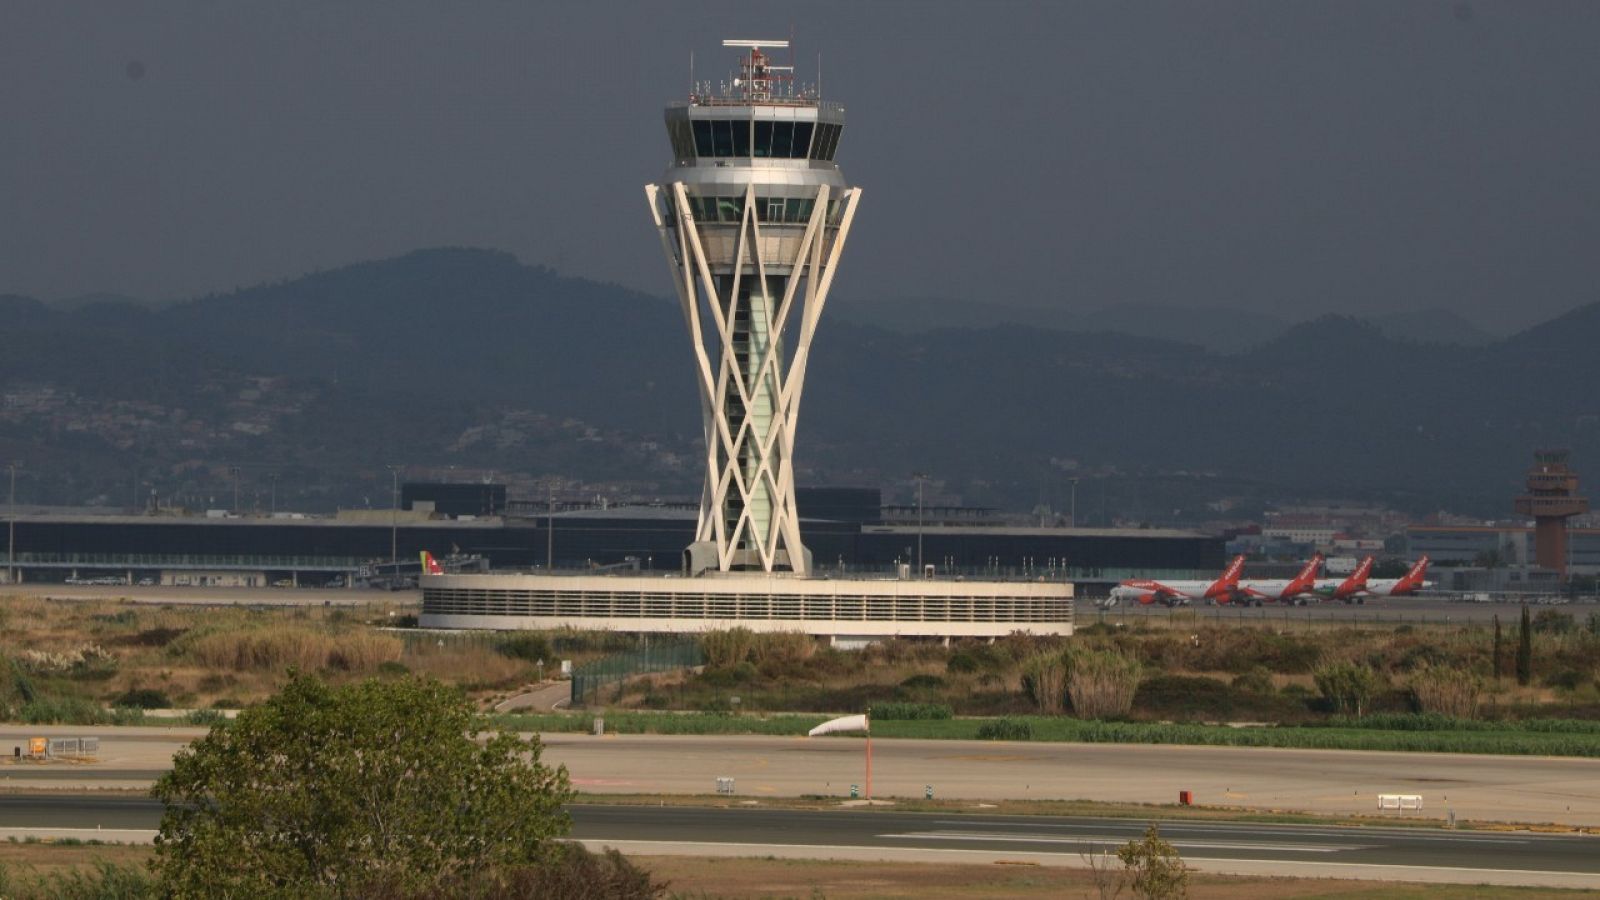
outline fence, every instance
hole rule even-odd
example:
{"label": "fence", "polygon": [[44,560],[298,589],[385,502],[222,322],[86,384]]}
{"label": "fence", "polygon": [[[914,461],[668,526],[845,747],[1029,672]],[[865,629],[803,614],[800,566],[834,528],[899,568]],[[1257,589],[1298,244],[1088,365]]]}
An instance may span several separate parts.
{"label": "fence", "polygon": [[641,649],[612,655],[577,666],[573,671],[571,702],[572,706],[582,706],[598,701],[601,689],[610,684],[620,684],[627,679],[636,675],[695,667],[704,664],[704,652],[697,639],[670,638],[647,638]]}

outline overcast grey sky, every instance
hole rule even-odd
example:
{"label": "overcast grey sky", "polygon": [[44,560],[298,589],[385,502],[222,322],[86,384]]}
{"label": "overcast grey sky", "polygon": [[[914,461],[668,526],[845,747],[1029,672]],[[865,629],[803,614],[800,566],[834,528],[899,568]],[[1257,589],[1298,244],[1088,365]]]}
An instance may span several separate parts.
{"label": "overcast grey sky", "polygon": [[389,0],[366,3],[8,3],[0,17],[0,289],[53,299],[96,291],[179,298],[446,243],[501,248],[568,273],[668,294],[667,275],[640,190],[669,162],[660,107],[686,93],[690,50],[707,79],[732,68],[721,38],[796,35],[802,80],[811,80],[821,51],[825,93],[849,110],[839,162],[865,193],[835,301],[931,296],[1092,309],[1123,302],[1239,307],[1299,318],[1325,312],[1450,307],[1491,328],[1515,328],[1600,297],[1600,3],[1395,2],[1119,3],[427,3]]}

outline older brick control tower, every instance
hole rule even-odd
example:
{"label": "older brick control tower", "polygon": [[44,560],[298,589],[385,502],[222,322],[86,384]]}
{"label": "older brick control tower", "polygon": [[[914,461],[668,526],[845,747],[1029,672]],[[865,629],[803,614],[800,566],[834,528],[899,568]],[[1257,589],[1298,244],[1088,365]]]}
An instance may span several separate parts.
{"label": "older brick control tower", "polygon": [[1588,499],[1578,496],[1578,480],[1567,464],[1569,454],[1568,450],[1540,450],[1535,453],[1536,463],[1528,472],[1526,483],[1527,492],[1515,500],[1515,512],[1535,518],[1535,544],[1537,561],[1540,566],[1557,570],[1564,581],[1567,574],[1567,518],[1589,511]]}

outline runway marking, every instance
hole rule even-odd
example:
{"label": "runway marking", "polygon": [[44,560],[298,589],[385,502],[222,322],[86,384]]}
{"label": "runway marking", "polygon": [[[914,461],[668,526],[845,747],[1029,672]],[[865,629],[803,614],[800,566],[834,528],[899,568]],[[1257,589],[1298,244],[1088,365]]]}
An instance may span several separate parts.
{"label": "runway marking", "polygon": [[[887,839],[1010,842],[1056,844],[1124,844],[1123,838],[1098,835],[1064,836],[992,834],[948,832],[913,832],[897,834],[877,834],[878,838]],[[1358,845],[1330,846],[1310,844],[1272,843],[1250,843],[1244,846],[1237,842],[1203,841],[1179,839],[1167,840],[1176,847],[1223,849],[1275,850],[1289,852],[1333,853],[1349,850],[1374,849],[1374,845]]]}
{"label": "runway marking", "polygon": [[[1435,836],[1391,829],[1299,830],[1301,826],[1283,826],[1294,830],[1289,836],[1348,838],[1359,837],[1367,839],[1377,836],[1399,837],[1409,841],[1420,841],[1509,845],[1526,845],[1534,842],[1537,838],[1508,836]],[[1064,830],[1081,830],[1126,827],[1129,835],[1137,837],[1146,826],[1132,819],[1125,827],[1110,823],[1090,824],[1062,823],[1043,824],[1039,823],[949,819],[932,821],[938,825],[981,825],[993,828],[1052,828]],[[1239,833],[1242,837],[1250,835],[1284,837],[1286,832],[1223,822],[1213,824],[1189,823],[1167,821],[1159,823],[1165,834],[1177,834],[1187,831],[1206,831],[1210,830]]]}
{"label": "runway marking", "polygon": [[[1538,869],[1481,868],[1455,867],[1444,865],[1420,865],[1310,860],[1288,860],[1245,858],[1209,858],[1195,857],[1186,862],[1228,865],[1242,863],[1255,863],[1272,865],[1325,866],[1356,869],[1382,869],[1436,871],[1532,876],[1565,876],[1589,879],[1600,879],[1600,872]],[[868,852],[879,851],[893,852],[897,849],[953,855],[985,855],[988,851],[954,848],[905,848],[823,844],[786,844],[738,842],[692,841],[673,840],[669,841],[584,837],[576,839],[588,844],[604,846],[641,845],[659,846],[665,844],[690,847],[762,848],[787,850]],[[1040,857],[1077,858],[1078,854],[1037,852]]]}

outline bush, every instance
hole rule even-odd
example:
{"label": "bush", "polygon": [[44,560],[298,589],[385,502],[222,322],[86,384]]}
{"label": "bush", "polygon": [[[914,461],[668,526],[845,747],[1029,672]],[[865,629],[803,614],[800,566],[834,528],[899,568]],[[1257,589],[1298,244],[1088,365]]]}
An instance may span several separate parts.
{"label": "bush", "polygon": [[976,739],[984,740],[1026,741],[1032,739],[1033,735],[1031,724],[1027,720],[1003,718],[981,724],[976,733]]}
{"label": "bush", "polygon": [[386,660],[378,665],[377,672],[381,676],[397,677],[410,674],[409,668],[403,663],[397,660]]}
{"label": "bush", "polygon": [[755,641],[753,632],[743,627],[708,631],[700,636],[701,647],[704,652],[706,667],[711,668],[730,668],[749,659]]}
{"label": "bush", "polygon": [[1364,713],[1379,686],[1377,675],[1368,667],[1350,662],[1336,662],[1319,668],[1313,675],[1318,689],[1335,712],[1359,716]]}
{"label": "bush", "polygon": [[530,632],[522,632],[500,638],[495,645],[495,650],[502,655],[510,658],[523,660],[530,663],[549,660],[554,657],[548,639],[542,634]]}
{"label": "bush", "polygon": [[947,672],[961,674],[968,674],[978,671],[980,664],[976,657],[969,653],[958,651],[950,656],[946,664]]}
{"label": "bush", "polygon": [[1539,611],[1532,619],[1532,628],[1535,633],[1560,634],[1566,634],[1575,630],[1576,624],[1574,617],[1569,614],[1555,610],[1548,609]]}
{"label": "bush", "polygon": [[1160,837],[1158,825],[1151,823],[1142,839],[1131,841],[1118,850],[1117,854],[1130,878],[1129,882],[1136,897],[1152,900],[1187,897],[1188,871],[1179,854],[1173,846]]}
{"label": "bush", "polygon": [[1039,652],[1023,660],[1021,680],[1023,691],[1041,713],[1052,714],[1060,712],[1065,696],[1067,669],[1059,652]]}
{"label": "bush", "polygon": [[795,631],[764,632],[754,636],[751,643],[750,658],[762,671],[774,677],[791,672],[815,654],[816,642],[806,633]]}
{"label": "bush", "polygon": [[945,687],[944,679],[936,675],[922,673],[910,676],[900,683],[901,687],[909,689],[936,689]]}
{"label": "bush", "polygon": [[1232,680],[1232,687],[1237,690],[1263,695],[1269,695],[1275,693],[1275,687],[1270,672],[1263,667],[1257,666],[1244,673],[1237,676]]}
{"label": "bush", "polygon": [[162,691],[148,688],[131,688],[112,700],[112,706],[145,709],[168,709],[172,707],[171,701]]}
{"label": "bush", "polygon": [[653,882],[648,871],[638,867],[613,848],[597,855],[578,844],[564,844],[556,849],[549,860],[539,864],[485,870],[446,880],[434,889],[422,892],[410,891],[398,886],[374,885],[361,892],[359,900],[445,900],[449,898],[472,898],[476,900],[517,900],[521,898],[539,898],[543,900],[647,900],[661,896],[666,889],[666,883]]}
{"label": "bush", "polygon": [[1159,675],[1140,682],[1134,695],[1134,706],[1146,715],[1164,719],[1180,720],[1207,719],[1229,719],[1234,716],[1239,705],[1236,701],[1234,688],[1218,679],[1203,676]]}
{"label": "bush", "polygon": [[1099,719],[1126,716],[1132,706],[1134,696],[1139,684],[1141,667],[1137,660],[1116,650],[1095,650],[1074,646],[1061,656],[1066,669],[1066,691],[1077,717]]}
{"label": "bush", "polygon": [[1442,668],[1424,668],[1411,678],[1410,688],[1418,710],[1426,714],[1433,714],[1458,719],[1471,719],[1476,717],[1484,680],[1476,674],[1465,670]]}
{"label": "bush", "polygon": [[871,705],[871,718],[881,720],[942,720],[952,718],[953,712],[950,706],[944,704],[897,702],[885,702]]}
{"label": "bush", "polygon": [[1575,690],[1587,683],[1591,680],[1591,674],[1575,669],[1566,669],[1547,676],[1544,680],[1544,684],[1549,687],[1568,690]]}

